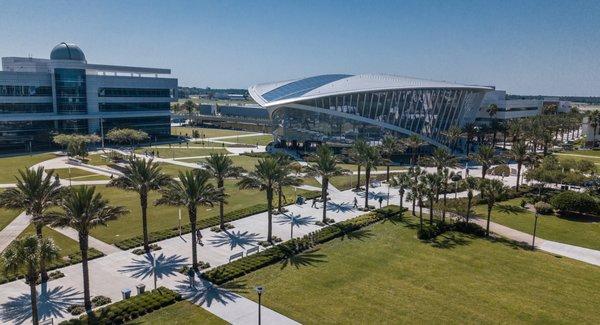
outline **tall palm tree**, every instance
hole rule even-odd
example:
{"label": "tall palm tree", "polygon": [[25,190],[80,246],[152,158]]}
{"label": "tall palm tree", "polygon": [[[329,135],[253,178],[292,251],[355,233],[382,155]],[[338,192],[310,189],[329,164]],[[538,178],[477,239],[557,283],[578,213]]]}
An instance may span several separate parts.
{"label": "tall palm tree", "polygon": [[[418,202],[419,209],[419,213],[420,229],[421,231],[423,228],[423,214],[422,216],[423,200],[426,195],[426,189],[423,183],[422,182],[418,182],[417,184],[413,186],[410,193],[409,194],[409,199],[413,200]],[[414,210],[413,213],[414,215]]]}
{"label": "tall palm tree", "polygon": [[450,189],[450,181],[455,175],[455,173],[451,171],[447,168],[444,168],[439,174],[441,177],[441,186],[440,186],[443,190],[442,222],[445,222],[446,211],[447,201],[447,194]]}
{"label": "tall palm tree", "polygon": [[39,324],[38,308],[37,303],[37,292],[36,287],[39,277],[38,277],[41,267],[41,262],[49,263],[59,258],[59,249],[51,239],[39,238],[36,236],[29,236],[24,238],[14,240],[2,255],[1,261],[4,266],[5,271],[15,273],[23,269],[26,269],[26,279],[30,289],[30,297],[32,317],[32,321],[35,325]]}
{"label": "tall palm tree", "polygon": [[401,142],[395,137],[390,135],[386,135],[382,140],[380,147],[380,151],[383,158],[385,158],[386,170],[386,181],[390,182],[390,165],[392,156],[402,150]]}
{"label": "tall palm tree", "polygon": [[274,190],[278,180],[282,177],[283,173],[281,167],[276,158],[270,157],[259,159],[259,161],[255,166],[255,170],[242,177],[238,184],[241,189],[258,189],[266,193],[268,224],[267,242],[272,243],[272,203]]}
{"label": "tall palm tree", "polygon": [[318,147],[315,157],[315,164],[305,166],[306,174],[310,176],[317,176],[321,177],[321,195],[323,204],[322,215],[322,222],[326,223],[327,220],[326,215],[327,196],[329,181],[331,177],[342,175],[347,171],[338,166],[335,156],[330,148],[326,145],[322,145]]}
{"label": "tall palm tree", "polygon": [[350,149],[349,151],[349,155],[352,160],[357,166],[357,181],[355,189],[358,190],[360,187],[361,182],[360,181],[361,170],[361,166],[363,163],[362,159],[363,155],[362,153],[364,149],[368,147],[367,143],[363,140],[357,140]]}
{"label": "tall palm tree", "polygon": [[399,197],[399,201],[400,211],[404,210],[403,209],[403,204],[404,196],[406,188],[410,187],[411,180],[408,174],[409,173],[400,173],[402,174],[395,175],[390,181],[390,186],[399,188],[398,189]]}
{"label": "tall palm tree", "polygon": [[452,125],[445,133],[445,135],[448,139],[452,153],[456,150],[457,142],[463,135],[464,137],[464,133],[462,129],[456,125]]}
{"label": "tall palm tree", "polygon": [[[60,197],[62,190],[59,182],[54,179],[52,170],[46,172],[42,166],[36,169],[31,169],[19,170],[19,175],[16,179],[16,187],[7,189],[0,194],[0,207],[11,209],[23,209],[31,218],[36,230],[37,238],[42,239],[42,227],[49,222],[46,214],[48,209],[56,205]],[[40,260],[39,265],[42,282],[46,282],[48,278],[45,260]]]}
{"label": "tall palm tree", "polygon": [[492,209],[498,199],[503,196],[506,191],[505,187],[501,181],[493,179],[483,179],[480,183],[479,188],[481,192],[481,197],[486,201],[487,207],[486,236],[489,236],[489,229],[491,214]]}
{"label": "tall palm tree", "polygon": [[66,192],[59,205],[63,210],[51,214],[52,226],[63,227],[67,226],[74,229],[78,232],[79,246],[82,259],[83,282],[84,294],[84,305],[87,311],[92,310],[92,305],[90,297],[88,259],[88,243],[90,230],[99,225],[106,226],[106,222],[117,218],[128,212],[123,206],[110,206],[107,200],[103,198],[101,194],[95,192],[95,187],[82,186],[73,188]]}
{"label": "tall palm tree", "polygon": [[430,218],[430,224],[433,224],[433,218],[434,212],[433,207],[436,194],[439,190],[441,179],[440,175],[436,173],[429,173],[420,177],[420,181],[424,187],[424,194],[427,198],[429,202]]}
{"label": "tall palm tree", "polygon": [[298,186],[302,184],[302,179],[298,177],[295,171],[292,167],[295,163],[293,159],[288,155],[279,153],[275,155],[282,174],[279,177],[276,182],[275,190],[278,196],[278,205],[277,210],[279,214],[283,212],[282,208],[283,206],[282,200],[285,199],[284,192],[284,188],[287,186]]}
{"label": "tall palm tree", "polygon": [[412,154],[411,163],[413,166],[416,165],[418,157],[420,153],[420,147],[424,145],[426,143],[421,138],[419,135],[414,134],[406,138],[404,138],[403,142],[407,147],[412,149],[411,150]]}
{"label": "tall palm tree", "polygon": [[[217,188],[224,188],[224,183],[225,179],[233,177],[238,178],[244,171],[244,169],[240,167],[234,166],[232,159],[224,154],[211,154],[209,158],[206,159],[205,168],[217,182]],[[220,230],[225,230],[224,221],[224,204],[226,203],[224,199],[225,194],[219,203]]]}
{"label": "tall palm tree", "polygon": [[491,167],[495,163],[499,162],[499,158],[496,156],[494,148],[486,145],[483,145],[478,148],[478,152],[470,158],[481,164],[482,168],[482,179],[484,179],[488,171]]}
{"label": "tall palm tree", "polygon": [[476,124],[474,123],[468,123],[464,125],[463,129],[463,133],[465,137],[466,141],[466,155],[468,156],[470,153],[470,146],[473,139],[478,132],[478,128]]}
{"label": "tall palm tree", "polygon": [[458,159],[447,150],[443,148],[436,148],[430,156],[422,157],[420,161],[425,165],[429,166],[436,167],[438,173],[444,168],[454,168],[458,166]]}
{"label": "tall palm tree", "polygon": [[478,187],[478,181],[475,177],[469,176],[465,178],[466,189],[467,191],[467,211],[466,222],[469,223],[469,219],[471,214],[472,202],[474,194],[474,189],[475,191]]}
{"label": "tall palm tree", "polygon": [[144,247],[146,253],[150,250],[149,245],[147,216],[148,196],[150,191],[159,189],[169,183],[172,179],[167,175],[163,174],[159,163],[153,162],[152,159],[146,160],[131,156],[122,176],[115,178],[110,181],[109,186],[113,186],[138,193],[140,200]]}
{"label": "tall palm tree", "polygon": [[594,145],[595,145],[598,125],[600,125],[600,110],[595,110],[590,113],[588,118],[589,122],[589,123],[593,128],[593,136],[591,140],[593,144]]}
{"label": "tall palm tree", "polygon": [[509,152],[509,157],[517,163],[517,171],[516,190],[519,191],[520,182],[521,170],[524,163],[529,159],[529,155],[527,151],[527,145],[523,141],[519,141],[515,143],[514,142]]}
{"label": "tall palm tree", "polygon": [[223,199],[223,193],[222,188],[217,188],[210,182],[211,176],[206,170],[189,170],[185,172],[179,172],[179,181],[171,181],[164,187],[160,189],[161,197],[154,203],[160,205],[183,206],[187,208],[191,227],[192,237],[192,268],[196,270],[198,266],[196,233],[197,229],[197,210],[198,206],[212,206]]}
{"label": "tall palm tree", "polygon": [[[423,171],[419,166],[411,166],[408,171],[407,174],[410,180],[410,184],[411,192],[415,192],[417,191],[417,187],[419,183],[419,177],[425,173],[424,169]],[[417,195],[410,195],[409,199],[412,200],[412,214],[415,215],[415,208],[417,199]]]}
{"label": "tall palm tree", "polygon": [[382,158],[379,151],[378,147],[372,147],[368,146],[363,151],[362,160],[364,164],[365,168],[365,209],[368,209],[369,185],[370,187],[371,170],[376,170],[377,166],[382,163]]}
{"label": "tall palm tree", "polygon": [[508,122],[507,128],[509,133],[512,137],[512,143],[513,143],[517,141],[522,140],[521,138],[524,132],[524,122],[520,119],[510,119]]}

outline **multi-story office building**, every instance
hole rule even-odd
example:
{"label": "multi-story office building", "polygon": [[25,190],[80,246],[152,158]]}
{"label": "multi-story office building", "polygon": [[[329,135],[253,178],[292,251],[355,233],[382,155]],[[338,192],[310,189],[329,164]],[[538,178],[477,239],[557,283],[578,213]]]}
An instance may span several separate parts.
{"label": "multi-story office building", "polygon": [[42,149],[51,147],[52,134],[61,133],[97,134],[102,136],[111,129],[125,127],[143,130],[153,137],[169,136],[170,132],[170,103],[177,100],[177,79],[166,77],[172,72],[168,69],[105,65],[88,63],[82,50],[74,44],[61,43],[52,50],[49,59],[43,59],[24,57],[2,57],[2,71],[0,71],[0,151]]}
{"label": "multi-story office building", "polygon": [[493,118],[500,120],[505,120],[528,117],[539,115],[550,110],[555,110],[556,113],[566,113],[570,111],[572,104],[568,101],[562,101],[557,98],[551,97],[547,97],[540,99],[506,99],[506,92],[501,90],[495,90],[487,93],[483,99],[476,120],[478,124],[487,123],[492,119],[487,110],[491,104],[495,104],[498,108],[497,114]]}

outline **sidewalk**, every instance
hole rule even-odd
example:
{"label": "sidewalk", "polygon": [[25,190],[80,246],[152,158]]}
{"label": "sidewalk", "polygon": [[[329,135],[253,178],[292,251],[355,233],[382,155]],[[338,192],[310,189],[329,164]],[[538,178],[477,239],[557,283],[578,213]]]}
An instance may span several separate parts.
{"label": "sidewalk", "polygon": [[0,231],[0,253],[4,251],[8,245],[22,233],[29,225],[31,221],[31,217],[24,212],[22,212],[9,224],[5,228]]}
{"label": "sidewalk", "polygon": [[[106,255],[113,254],[122,251],[117,247],[109,244],[99,240],[91,236],[88,236],[88,244],[90,248],[93,248],[101,252]],[[78,242],[79,242],[79,237],[78,232],[74,229],[70,227],[61,227],[63,228],[56,227],[52,227],[52,229]]]}

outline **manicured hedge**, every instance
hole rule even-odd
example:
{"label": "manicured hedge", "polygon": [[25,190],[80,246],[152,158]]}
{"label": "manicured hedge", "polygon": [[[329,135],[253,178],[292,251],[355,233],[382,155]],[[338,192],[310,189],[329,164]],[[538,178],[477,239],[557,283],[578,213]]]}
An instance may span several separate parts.
{"label": "manicured hedge", "polygon": [[[262,204],[258,204],[229,212],[224,214],[224,221],[229,222],[267,211],[267,203]],[[173,227],[173,228],[156,231],[149,233],[149,242],[155,242],[178,236],[179,236],[179,227]],[[115,243],[116,246],[123,250],[126,250],[143,245],[143,236],[138,236],[123,240]],[[220,220],[218,215],[206,219],[202,219],[197,222],[197,228],[202,229],[209,228],[220,224]],[[191,224],[186,224],[181,227],[181,234],[191,233]],[[320,192],[309,192],[304,195],[305,198],[310,199],[320,196]]]}
{"label": "manicured hedge", "polygon": [[90,315],[85,315],[79,318],[61,322],[62,325],[97,324],[123,324],[146,314],[167,306],[181,300],[181,295],[164,287],[161,287],[144,293],[115,303],[100,309],[96,310]]}
{"label": "manicured hedge", "polygon": [[585,193],[581,193],[572,191],[565,191],[558,194],[551,198],[550,202],[554,207],[562,212],[571,212],[597,215],[600,210],[600,205],[598,201],[593,197]]}
{"label": "manicured hedge", "polygon": [[204,278],[216,284],[222,284],[269,265],[304,251],[318,244],[326,242],[382,220],[400,215],[400,211],[389,208],[384,208],[344,221],[322,228],[301,238],[295,238],[278,245],[269,248],[261,252],[239,259],[227,264],[221,265],[202,274]]}
{"label": "manicured hedge", "polygon": [[463,221],[456,222],[452,223],[443,223],[440,221],[434,221],[433,225],[424,225],[422,231],[420,228],[417,232],[417,237],[422,240],[429,240],[433,239],[442,234],[449,231],[455,231],[473,235],[481,237],[485,237],[485,229],[478,225],[474,223],[467,223]]}
{"label": "manicured hedge", "polygon": [[[47,271],[49,271],[65,267],[71,265],[81,263],[81,254],[78,252],[69,255],[67,260],[60,259],[51,263],[47,267]],[[25,278],[25,269],[16,274],[0,272],[0,284],[14,281],[20,279]],[[93,248],[89,248],[88,253],[88,260],[90,260],[104,256],[104,254],[97,250]]]}

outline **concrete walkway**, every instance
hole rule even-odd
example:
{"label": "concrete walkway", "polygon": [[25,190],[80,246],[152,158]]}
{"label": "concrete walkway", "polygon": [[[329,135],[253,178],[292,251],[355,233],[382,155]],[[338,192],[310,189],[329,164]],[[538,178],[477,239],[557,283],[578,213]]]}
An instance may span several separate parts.
{"label": "concrete walkway", "polygon": [[[88,244],[90,248],[93,248],[101,252],[106,255],[113,254],[122,251],[118,247],[108,244],[91,236],[88,236]],[[52,227],[52,229],[72,239],[77,242],[79,242],[78,232],[74,229],[70,227],[61,227],[63,228],[56,227]]]}
{"label": "concrete walkway", "polygon": [[16,239],[29,225],[31,221],[31,217],[24,212],[23,212],[14,219],[5,228],[0,231],[0,253],[4,251],[14,239]]}

